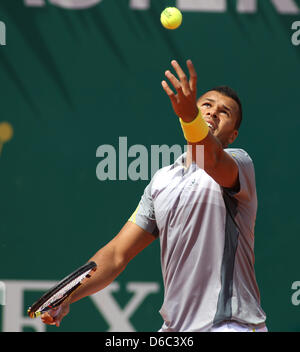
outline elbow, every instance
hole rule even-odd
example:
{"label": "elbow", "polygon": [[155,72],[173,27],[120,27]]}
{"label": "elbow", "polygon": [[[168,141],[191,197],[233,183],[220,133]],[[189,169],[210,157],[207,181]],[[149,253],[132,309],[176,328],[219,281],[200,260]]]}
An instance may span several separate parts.
{"label": "elbow", "polygon": [[110,273],[114,275],[124,270],[129,261],[126,257],[126,256],[121,253],[112,243],[109,243],[101,249],[91,258],[90,257],[90,261],[95,261],[99,267],[102,267],[109,271]]}

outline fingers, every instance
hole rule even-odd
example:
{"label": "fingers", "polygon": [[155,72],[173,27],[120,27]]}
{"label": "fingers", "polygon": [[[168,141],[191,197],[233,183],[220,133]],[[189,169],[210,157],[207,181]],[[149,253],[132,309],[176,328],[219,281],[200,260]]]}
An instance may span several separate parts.
{"label": "fingers", "polygon": [[187,65],[190,76],[189,82],[186,75],[179,65],[176,60],[172,60],[171,64],[175,71],[177,75],[177,77],[172,73],[168,70],[164,74],[178,94],[175,94],[166,81],[162,81],[162,86],[166,93],[169,97],[172,103],[173,109],[177,116],[181,118],[185,121],[191,121],[198,114],[198,110],[196,102],[196,91],[197,75],[191,60],[187,60]]}
{"label": "fingers", "polygon": [[189,85],[192,92],[196,92],[197,88],[197,74],[193,64],[191,60],[187,60],[187,66],[189,71],[190,79]]}
{"label": "fingers", "polygon": [[60,323],[63,317],[63,307],[61,306],[59,307],[51,310],[43,314],[42,313],[41,319],[44,324],[51,325],[56,325],[58,328],[60,325]]}
{"label": "fingers", "polygon": [[171,60],[171,64],[175,71],[178,77],[178,80],[168,69],[165,73],[165,75],[169,80],[170,81],[177,92],[179,97],[183,95],[187,96],[191,93],[196,94],[197,84],[197,74],[193,64],[191,60],[187,60],[187,65],[190,77],[190,78],[189,82],[186,75],[176,60]]}
{"label": "fingers", "polygon": [[45,313],[41,316],[41,319],[44,324],[51,325],[56,325],[58,327],[60,325],[60,321],[56,318],[52,316],[47,312]]}
{"label": "fingers", "polygon": [[[171,63],[171,64],[175,71],[179,79],[182,90],[185,95],[188,95],[190,91],[190,88],[188,80],[186,75],[176,60],[172,60]],[[173,82],[172,83],[173,85]]]}
{"label": "fingers", "polygon": [[181,83],[168,69],[165,73],[165,75],[171,83],[176,91],[178,95],[179,99],[180,98],[184,95],[183,90],[183,88]]}
{"label": "fingers", "polygon": [[177,101],[176,97],[174,93],[167,83],[166,81],[162,81],[161,83],[163,88],[164,89],[166,93],[169,97],[171,101],[171,102],[175,104]]}

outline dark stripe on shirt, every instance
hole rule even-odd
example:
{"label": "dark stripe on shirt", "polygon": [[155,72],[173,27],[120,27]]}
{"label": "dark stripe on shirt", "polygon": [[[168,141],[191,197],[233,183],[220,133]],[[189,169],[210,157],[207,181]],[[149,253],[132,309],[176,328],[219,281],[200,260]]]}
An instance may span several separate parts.
{"label": "dark stripe on shirt", "polygon": [[233,286],[233,277],[234,269],[235,257],[238,241],[239,231],[234,219],[237,212],[237,200],[234,198],[229,196],[225,190],[223,196],[226,208],[225,238],[224,250],[223,255],[221,270],[221,287],[218,299],[217,306],[217,310],[214,319],[213,323],[216,324],[226,320],[230,320],[232,316],[232,304],[231,302]]}

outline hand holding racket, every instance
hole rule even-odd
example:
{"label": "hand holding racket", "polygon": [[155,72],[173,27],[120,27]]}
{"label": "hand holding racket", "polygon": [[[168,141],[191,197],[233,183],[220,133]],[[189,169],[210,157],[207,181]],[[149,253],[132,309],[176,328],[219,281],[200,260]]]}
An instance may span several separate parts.
{"label": "hand holding racket", "polygon": [[57,308],[50,310],[46,312],[41,315],[41,319],[44,324],[51,325],[56,325],[58,328],[60,325],[60,323],[63,318],[68,314],[70,309],[70,305],[68,302],[64,302]]}
{"label": "hand holding racket", "polygon": [[69,304],[71,296],[84,282],[89,279],[96,270],[97,266],[95,262],[91,261],[77,269],[77,270],[70,274],[49,290],[38,300],[28,309],[28,314],[31,318],[35,318],[42,315],[42,319],[44,323],[59,326],[61,320],[64,316],[68,314],[69,310]]}

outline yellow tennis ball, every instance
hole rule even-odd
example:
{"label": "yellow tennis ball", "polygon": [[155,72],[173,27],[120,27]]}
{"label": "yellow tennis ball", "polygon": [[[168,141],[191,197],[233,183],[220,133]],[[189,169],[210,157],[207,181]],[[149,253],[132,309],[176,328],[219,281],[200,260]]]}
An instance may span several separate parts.
{"label": "yellow tennis ball", "polygon": [[160,19],[163,26],[168,29],[175,29],[179,27],[181,25],[182,21],[182,13],[175,7],[167,7],[161,14],[161,15]]}
{"label": "yellow tennis ball", "polygon": [[1,122],[0,125],[0,143],[5,143],[9,141],[12,138],[13,134],[13,129],[11,125],[7,122]]}

